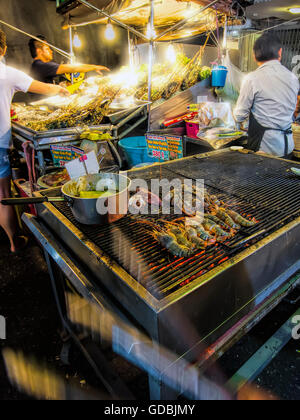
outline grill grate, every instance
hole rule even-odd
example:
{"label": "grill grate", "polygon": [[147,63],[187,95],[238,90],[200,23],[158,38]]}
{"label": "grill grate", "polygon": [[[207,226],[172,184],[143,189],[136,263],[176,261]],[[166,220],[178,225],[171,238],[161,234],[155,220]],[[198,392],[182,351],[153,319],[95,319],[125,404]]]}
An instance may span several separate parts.
{"label": "grill grate", "polygon": [[[300,195],[299,180],[290,175],[287,171],[290,167],[289,163],[274,159],[268,159],[254,155],[241,155],[237,153],[217,155],[202,159],[193,158],[187,161],[172,163],[166,166],[153,168],[150,173],[144,170],[130,174],[131,177],[149,180],[161,176],[171,179],[175,177],[184,177],[196,179],[204,179],[209,192],[216,195],[242,215],[254,217],[260,222],[256,225],[248,229],[243,229],[231,240],[223,244],[218,244],[187,258],[176,258],[160,247],[145,227],[137,222],[139,218],[145,218],[145,216],[128,216],[112,225],[98,227],[81,225],[75,221],[71,211],[65,203],[55,203],[56,208],[62,213],[93,242],[120,265],[158,300],[165,298],[185,285],[200,277],[260,239],[300,215]],[[162,216],[151,216],[150,220],[157,218]]]}

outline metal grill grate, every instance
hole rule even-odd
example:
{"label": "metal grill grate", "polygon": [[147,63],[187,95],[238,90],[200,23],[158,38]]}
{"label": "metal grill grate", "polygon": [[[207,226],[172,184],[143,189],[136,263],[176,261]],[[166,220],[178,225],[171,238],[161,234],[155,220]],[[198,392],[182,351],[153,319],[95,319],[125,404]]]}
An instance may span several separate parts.
{"label": "metal grill grate", "polygon": [[[238,254],[241,250],[277,229],[300,214],[300,195],[299,180],[286,171],[291,167],[289,163],[273,159],[268,159],[253,155],[242,156],[238,153],[229,153],[201,159],[195,158],[187,161],[177,162],[161,167],[156,167],[150,171],[141,171],[133,173],[135,178],[150,179],[159,175],[172,179],[176,177],[184,177],[196,179],[204,179],[210,192],[217,195],[228,204],[234,210],[245,216],[255,217],[260,223],[249,229],[242,229],[231,241],[211,247],[204,251],[200,251],[189,258],[176,258],[160,247],[143,225],[136,222],[143,216],[128,216],[112,225],[98,227],[82,226],[75,221],[71,212],[67,205],[61,202],[54,205],[79,229],[92,241],[120,265],[158,300],[162,299],[216,267],[233,256]],[[150,216],[156,218],[160,216]]]}

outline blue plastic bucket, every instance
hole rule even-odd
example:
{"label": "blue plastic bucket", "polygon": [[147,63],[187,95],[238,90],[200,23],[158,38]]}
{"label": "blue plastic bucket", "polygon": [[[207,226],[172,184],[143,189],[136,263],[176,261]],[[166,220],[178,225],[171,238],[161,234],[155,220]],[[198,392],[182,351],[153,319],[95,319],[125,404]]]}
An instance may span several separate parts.
{"label": "blue plastic bucket", "polygon": [[228,71],[227,67],[223,66],[215,66],[212,70],[212,86],[215,87],[224,87],[226,83],[226,79],[227,77]]}
{"label": "blue plastic bucket", "polygon": [[147,153],[147,142],[145,136],[141,136],[139,137],[135,137],[125,138],[120,141],[119,144],[120,147],[124,153],[128,164],[130,168],[132,168],[138,165],[145,163],[154,163],[159,161],[158,159],[149,157]]}

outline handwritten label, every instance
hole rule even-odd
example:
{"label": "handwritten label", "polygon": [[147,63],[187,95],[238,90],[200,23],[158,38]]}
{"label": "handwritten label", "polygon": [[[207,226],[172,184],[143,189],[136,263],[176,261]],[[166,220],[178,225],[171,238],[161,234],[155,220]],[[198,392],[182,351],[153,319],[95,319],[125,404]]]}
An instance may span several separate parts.
{"label": "handwritten label", "polygon": [[167,134],[166,139],[168,143],[169,152],[170,156],[170,160],[172,160],[179,159],[184,157],[183,150],[183,142],[182,137],[176,136],[168,136]]}
{"label": "handwritten label", "polygon": [[168,136],[170,135],[162,136],[153,134],[149,134],[146,136],[147,142],[147,146],[148,156],[154,158],[158,159],[161,161],[166,161],[178,159],[183,157],[183,144],[182,137],[174,136]]}
{"label": "handwritten label", "polygon": [[84,151],[83,150],[79,148],[74,146],[52,145],[50,148],[53,160],[53,162],[54,166],[58,167],[62,167],[66,165],[66,163],[78,158],[83,155],[84,155]]}

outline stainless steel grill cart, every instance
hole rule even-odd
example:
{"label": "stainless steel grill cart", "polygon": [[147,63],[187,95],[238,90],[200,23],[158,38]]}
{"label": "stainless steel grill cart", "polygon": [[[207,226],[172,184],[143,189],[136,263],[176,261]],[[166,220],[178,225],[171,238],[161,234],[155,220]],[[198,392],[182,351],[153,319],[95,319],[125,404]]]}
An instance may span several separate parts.
{"label": "stainless steel grill cart", "polygon": [[[253,227],[244,229],[234,238],[226,244],[219,244],[187,258],[173,258],[153,240],[131,215],[112,225],[97,227],[82,226],[75,221],[69,208],[63,203],[43,204],[38,207],[38,219],[25,215],[24,221],[49,255],[60,266],[64,265],[62,249],[68,249],[72,256],[75,267],[84,267],[90,282],[89,286],[72,280],[73,273],[65,270],[79,294],[95,293],[101,289],[130,317],[156,342],[172,350],[181,358],[194,363],[198,358],[201,370],[219,357],[256,324],[294,288],[299,284],[300,258],[300,199],[299,180],[288,172],[291,162],[268,157],[224,150],[160,165],[155,165],[145,171],[131,171],[128,177],[149,180],[161,176],[169,179],[180,178],[205,179],[207,190],[214,192],[241,212],[255,217],[260,222]],[[162,380],[150,376],[151,397],[165,399],[170,395]],[[55,191],[44,191],[45,195],[53,196]]]}

